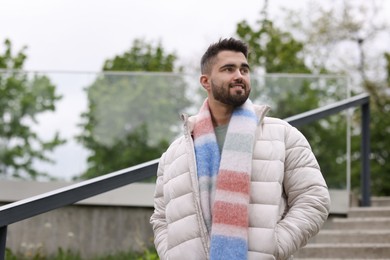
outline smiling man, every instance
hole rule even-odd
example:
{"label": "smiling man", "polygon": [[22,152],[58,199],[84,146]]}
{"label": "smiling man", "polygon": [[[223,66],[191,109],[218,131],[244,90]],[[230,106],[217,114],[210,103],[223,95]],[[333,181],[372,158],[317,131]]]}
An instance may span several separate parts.
{"label": "smiling man", "polygon": [[270,107],[254,105],[248,97],[251,91],[250,78],[250,68],[247,60],[248,50],[246,44],[236,39],[231,38],[222,40],[209,46],[201,60],[201,70],[200,83],[207,92],[207,97],[197,115],[189,117],[183,114],[184,128],[184,135],[173,142],[160,159],[157,175],[155,198],[155,211],[151,218],[154,232],[156,249],[161,259],[224,259],[288,259],[300,248],[306,244],[309,238],[318,233],[329,212],[330,201],[328,189],[317,162],[308,142],[298,130],[282,120],[265,116]]}

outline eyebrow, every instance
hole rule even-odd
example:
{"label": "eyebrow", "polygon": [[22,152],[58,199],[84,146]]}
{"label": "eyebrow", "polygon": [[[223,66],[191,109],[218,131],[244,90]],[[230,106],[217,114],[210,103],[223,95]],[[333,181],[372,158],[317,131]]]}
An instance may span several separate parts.
{"label": "eyebrow", "polygon": [[[230,63],[228,64],[226,64],[220,67],[220,69],[226,68],[229,67],[237,67],[236,64]],[[246,63],[241,63],[240,67],[242,67],[250,69],[250,66]]]}

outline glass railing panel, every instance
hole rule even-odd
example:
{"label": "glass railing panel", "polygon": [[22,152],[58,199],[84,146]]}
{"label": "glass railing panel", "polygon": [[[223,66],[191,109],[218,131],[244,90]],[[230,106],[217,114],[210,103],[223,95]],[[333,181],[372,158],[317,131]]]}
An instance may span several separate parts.
{"label": "glass railing panel", "polygon": [[[53,164],[35,160],[34,165],[39,171],[47,173],[51,178],[69,180],[82,175],[86,177],[96,174],[102,174],[132,166],[137,160],[157,158],[170,142],[182,133],[180,114],[185,113],[192,115],[196,113],[205,96],[205,90],[199,85],[199,75],[176,73],[129,73],[121,72],[113,73],[26,72],[14,72],[0,71],[1,84],[5,84],[5,79],[15,77],[27,77],[23,84],[27,86],[37,77],[46,77],[62,98],[56,102],[56,110],[41,113],[36,117],[37,123],[28,122],[41,138],[49,140],[57,132],[66,142],[47,154],[53,160]],[[324,75],[318,76],[306,75],[272,74],[262,76],[252,75],[252,91],[250,97],[255,104],[267,104],[271,106],[270,116],[284,118],[347,98],[347,81],[345,77]],[[347,120],[343,113],[299,128],[309,140],[317,156],[325,176],[332,187],[345,187],[347,163],[346,136]]]}

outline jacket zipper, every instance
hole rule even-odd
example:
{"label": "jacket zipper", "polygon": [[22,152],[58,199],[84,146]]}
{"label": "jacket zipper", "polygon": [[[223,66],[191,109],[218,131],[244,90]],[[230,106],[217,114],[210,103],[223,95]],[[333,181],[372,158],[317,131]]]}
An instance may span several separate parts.
{"label": "jacket zipper", "polygon": [[197,176],[197,170],[195,152],[193,139],[191,135],[191,132],[188,126],[188,115],[184,114],[183,113],[182,118],[184,122],[184,134],[185,136],[189,159],[189,165],[190,175],[193,182],[193,191],[195,195],[194,197],[197,213],[198,224],[201,230],[201,237],[206,255],[206,259],[210,259],[209,258],[210,238],[207,230],[200,204],[199,184]]}

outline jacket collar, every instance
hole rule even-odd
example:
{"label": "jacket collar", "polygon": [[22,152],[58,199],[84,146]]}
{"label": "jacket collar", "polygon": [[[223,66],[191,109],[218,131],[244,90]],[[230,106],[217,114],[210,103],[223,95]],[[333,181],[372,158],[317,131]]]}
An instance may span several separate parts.
{"label": "jacket collar", "polygon": [[[196,122],[197,115],[191,116],[186,115],[188,114],[183,114],[182,113],[181,118],[184,122],[185,129],[192,133],[193,130]],[[261,124],[264,118],[270,109],[271,108],[267,105],[254,105],[254,109],[256,114],[257,115],[259,124]]]}

